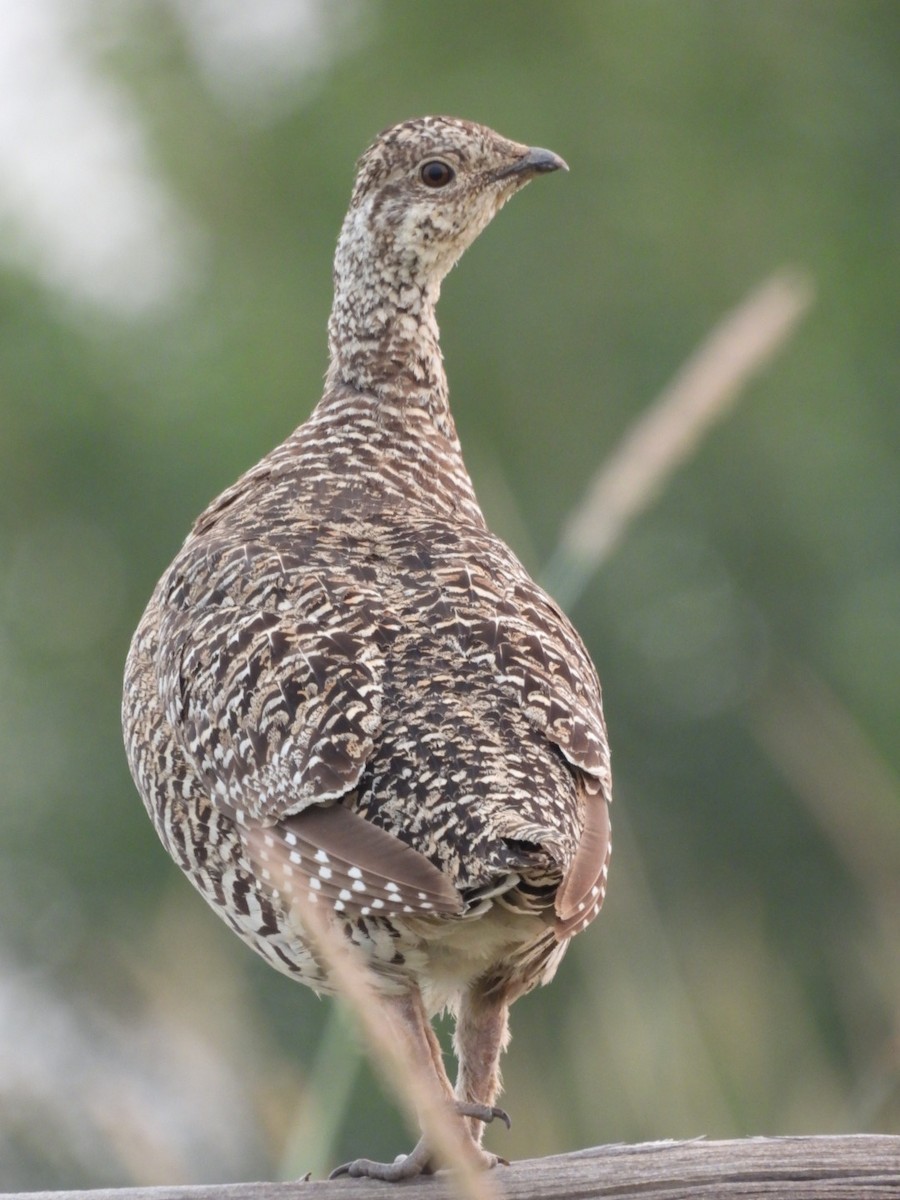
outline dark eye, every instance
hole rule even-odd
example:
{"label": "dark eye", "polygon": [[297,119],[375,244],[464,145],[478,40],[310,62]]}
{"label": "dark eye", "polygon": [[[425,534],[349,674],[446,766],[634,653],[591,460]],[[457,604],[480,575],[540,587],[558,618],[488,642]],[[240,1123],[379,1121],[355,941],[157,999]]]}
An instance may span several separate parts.
{"label": "dark eye", "polygon": [[455,172],[448,164],[440,160],[432,160],[425,163],[420,169],[420,178],[425,185],[432,188],[440,188],[449,184],[455,177]]}

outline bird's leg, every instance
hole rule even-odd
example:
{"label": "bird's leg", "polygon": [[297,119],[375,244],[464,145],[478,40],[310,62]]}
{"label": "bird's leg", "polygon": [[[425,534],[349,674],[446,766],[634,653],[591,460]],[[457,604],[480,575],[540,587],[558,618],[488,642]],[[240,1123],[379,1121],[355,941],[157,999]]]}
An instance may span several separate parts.
{"label": "bird's leg", "polygon": [[[474,1142],[480,1146],[486,1121],[498,1116],[509,1126],[509,1118],[504,1111],[493,1106],[500,1089],[499,1058],[509,1042],[508,1004],[505,1000],[474,990],[466,992],[461,1002],[457,1018],[454,1041],[459,1066],[456,1089],[457,1110],[468,1116],[467,1124]],[[465,1114],[465,1106],[482,1111],[475,1111]]]}
{"label": "bird's leg", "polygon": [[[481,1127],[481,1121],[491,1121],[500,1112],[482,1104],[461,1103],[456,1099],[445,1068],[440,1045],[427,1017],[418,988],[403,995],[384,997],[383,1002],[388,1016],[398,1035],[405,1040],[412,1059],[419,1064],[430,1064],[440,1091],[447,1100],[449,1110],[465,1118],[464,1127],[467,1133],[474,1126]],[[396,1181],[415,1177],[433,1170],[432,1149],[424,1135],[410,1153],[388,1164],[362,1158],[345,1164],[333,1171],[330,1178],[346,1175]],[[493,1166],[497,1161],[496,1157],[480,1150],[480,1137],[473,1140],[472,1153],[482,1160],[484,1166]]]}

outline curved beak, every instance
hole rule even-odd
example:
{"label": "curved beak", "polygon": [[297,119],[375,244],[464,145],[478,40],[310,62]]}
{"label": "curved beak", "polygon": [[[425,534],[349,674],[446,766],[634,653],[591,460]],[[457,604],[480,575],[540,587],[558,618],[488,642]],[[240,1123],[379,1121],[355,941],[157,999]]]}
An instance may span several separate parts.
{"label": "curved beak", "polygon": [[545,173],[558,170],[569,171],[568,165],[563,158],[551,151],[543,148],[531,147],[518,165],[517,170],[532,171],[536,173]]}
{"label": "curved beak", "polygon": [[560,156],[549,150],[537,147],[530,147],[522,156],[499,173],[499,178],[506,178],[512,176],[520,176],[529,177],[541,173],[547,173],[558,170],[568,171],[568,165]]}

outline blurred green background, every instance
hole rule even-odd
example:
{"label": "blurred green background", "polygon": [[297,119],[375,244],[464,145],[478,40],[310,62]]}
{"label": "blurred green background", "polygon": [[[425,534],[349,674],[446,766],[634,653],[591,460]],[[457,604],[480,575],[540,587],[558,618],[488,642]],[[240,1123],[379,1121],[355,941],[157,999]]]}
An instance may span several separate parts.
{"label": "blurred green background", "polygon": [[900,286],[900,7],[892,0],[639,0],[418,3],[413,0],[4,0],[0,5],[0,715],[0,1187],[7,1189],[288,1177],[360,1154],[391,1157],[410,1142],[334,1009],[257,961],[205,907],[159,846],[128,775],[119,736],[120,676],[129,638],[155,582],[203,505],[308,415],[322,388],[332,252],[358,155],[380,127],[428,111],[467,116],[566,156],[572,173],[539,182],[505,211],[446,283],[440,314],[453,403],[468,462],[489,520],[538,575],[590,476],[723,313],[773,270],[794,263],[812,276],[818,298],[810,316],[571,605],[603,678],[617,786],[610,893],[602,918],[574,944],[553,986],[516,1006],[505,1077],[514,1130],[488,1136],[510,1158],[601,1142],[690,1136],[896,1130],[900,1119],[900,671]]}

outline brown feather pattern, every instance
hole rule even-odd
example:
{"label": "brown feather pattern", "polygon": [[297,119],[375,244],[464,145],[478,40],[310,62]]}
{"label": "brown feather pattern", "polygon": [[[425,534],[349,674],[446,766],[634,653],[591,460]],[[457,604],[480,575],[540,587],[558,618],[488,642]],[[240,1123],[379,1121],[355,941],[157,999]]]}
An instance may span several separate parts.
{"label": "brown feather pattern", "polygon": [[[468,987],[510,999],[552,976],[568,940],[592,920],[603,901],[609,852],[610,769],[599,684],[587,651],[566,617],[485,524],[461,455],[449,406],[434,311],[443,275],[511,194],[536,173],[562,164],[476,125],[448,118],[423,118],[388,130],[363,156],[335,260],[335,300],[329,327],[330,363],[324,395],[310,419],[210,505],[161,579],[136,632],[127,664],[123,713],[127,751],[135,781],[163,843],[215,910],[275,966],[326,992],[330,983],[310,952],[295,894],[326,905],[369,958],[386,995],[418,987],[429,1010],[458,1003]],[[451,164],[455,178],[443,191],[425,187],[418,165],[433,155]]]}

